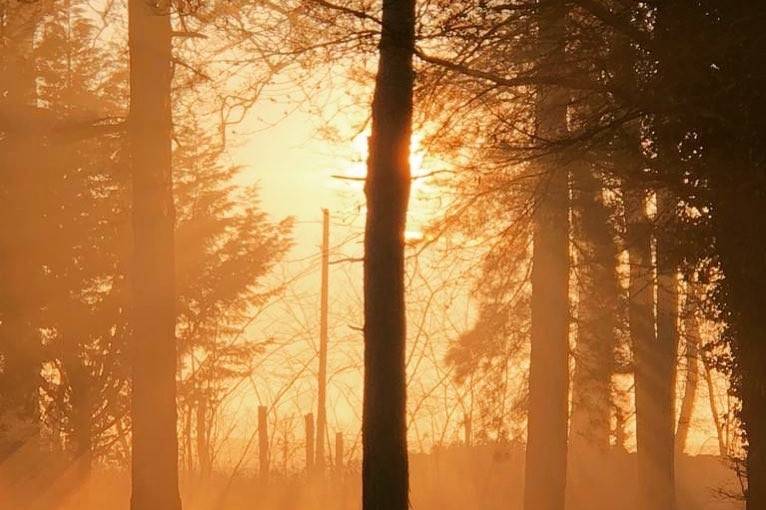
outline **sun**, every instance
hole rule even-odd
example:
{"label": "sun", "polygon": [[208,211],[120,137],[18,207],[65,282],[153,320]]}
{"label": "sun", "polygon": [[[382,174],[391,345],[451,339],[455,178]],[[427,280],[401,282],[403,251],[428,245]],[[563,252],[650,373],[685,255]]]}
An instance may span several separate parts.
{"label": "sun", "polygon": [[[411,184],[411,197],[408,216],[408,228],[405,234],[407,241],[417,241],[423,239],[423,233],[421,229],[431,214],[426,205],[427,200],[431,194],[436,192],[435,188],[429,184],[424,167],[426,155],[422,145],[423,136],[418,133],[414,133],[411,139],[409,159],[411,175],[413,176]],[[367,161],[369,153],[368,144],[370,133],[368,129],[354,137],[351,142],[351,152],[352,156],[340,173],[333,175],[332,187],[347,191],[363,192],[365,179],[367,174]]]}

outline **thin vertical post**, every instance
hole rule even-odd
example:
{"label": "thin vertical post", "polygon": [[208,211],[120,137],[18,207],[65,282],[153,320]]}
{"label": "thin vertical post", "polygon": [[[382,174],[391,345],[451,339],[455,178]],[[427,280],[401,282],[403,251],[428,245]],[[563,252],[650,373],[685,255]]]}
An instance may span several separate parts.
{"label": "thin vertical post", "polygon": [[267,482],[269,475],[269,448],[267,418],[267,406],[259,406],[258,411],[258,424],[259,446],[259,474],[262,481]]}
{"label": "thin vertical post", "polygon": [[314,419],[312,413],[305,414],[306,453],[306,470],[309,474],[313,472],[314,467],[313,463],[314,459]]}
{"label": "thin vertical post", "polygon": [[315,466],[318,471],[323,471],[325,462],[326,418],[326,395],[327,373],[328,329],[328,296],[329,256],[329,209],[323,209],[323,230],[322,245],[320,323],[319,369],[318,374],[318,401],[316,431],[316,455]]}
{"label": "thin vertical post", "polygon": [[337,432],[335,438],[335,462],[336,470],[340,473],[342,472],[344,465],[344,450],[343,435],[341,432]]}
{"label": "thin vertical post", "polygon": [[470,447],[472,444],[472,419],[470,414],[466,414],[464,417],[464,425],[465,445]]}

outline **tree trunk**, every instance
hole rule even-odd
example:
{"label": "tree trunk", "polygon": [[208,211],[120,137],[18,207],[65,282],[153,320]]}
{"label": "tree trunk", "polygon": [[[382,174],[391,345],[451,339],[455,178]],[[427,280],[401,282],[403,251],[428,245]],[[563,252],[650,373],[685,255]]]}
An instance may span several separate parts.
{"label": "tree trunk", "polygon": [[0,213],[5,218],[13,218],[13,228],[5,230],[0,237],[0,350],[3,360],[3,368],[0,372],[0,464],[23,447],[33,448],[39,436],[39,391],[41,383],[41,340],[35,324],[35,315],[39,302],[38,280],[42,266],[39,260],[41,238],[45,237],[40,230],[39,191],[36,171],[42,148],[37,126],[29,125],[25,111],[36,106],[36,69],[33,57],[34,39],[40,14],[40,6],[19,1],[9,1],[0,7],[4,22],[1,35],[6,42],[0,70],[0,105],[12,128],[0,142]]}
{"label": "tree trunk", "polygon": [[[673,420],[666,424],[667,410],[666,371],[655,328],[654,303],[654,286],[651,241],[651,229],[646,213],[646,190],[636,183],[629,183],[625,192],[625,209],[627,228],[627,243],[630,261],[629,306],[629,318],[634,359],[637,455],[638,482],[642,508],[649,510],[666,510],[673,507],[673,490],[668,485],[668,479],[672,480],[672,474],[668,476],[668,469],[672,469],[672,437],[667,444],[667,430],[673,431]],[[666,458],[670,447],[670,461]]]}
{"label": "tree trunk", "polygon": [[157,7],[142,0],[129,0],[130,106],[128,130],[132,166],[134,249],[134,257],[131,277],[133,286],[132,405],[132,510],[177,510],[181,508],[178,486],[176,419],[176,358],[174,266],[174,212],[171,167],[171,28],[168,4]]}
{"label": "tree trunk", "polygon": [[[533,220],[533,250],[531,314],[531,347],[529,377],[529,409],[527,429],[524,510],[562,510],[565,503],[569,383],[568,354],[569,304],[568,295],[569,268],[568,171],[554,154],[546,154],[539,160],[544,180],[538,188]],[[536,137],[544,143],[554,143],[566,135],[568,94],[558,87],[548,86],[538,88],[536,103]],[[563,63],[565,10],[563,3],[540,5],[539,46],[543,61],[540,66],[547,69]],[[547,153],[551,148],[543,147]]]}
{"label": "tree trunk", "polygon": [[[765,510],[766,505],[766,387],[763,382],[763,371],[766,364],[766,353],[763,320],[763,312],[766,306],[763,284],[766,280],[766,248],[763,234],[766,230],[766,200],[749,189],[740,188],[730,182],[726,182],[717,189],[725,190],[726,196],[720,198],[721,207],[714,219],[723,272],[726,276],[722,284],[722,289],[729,313],[728,335],[730,339],[735,361],[734,383],[742,404],[740,416],[746,443],[746,459],[747,485],[745,497],[747,510]],[[734,178],[741,173],[732,173]]]}
{"label": "tree trunk", "polygon": [[657,344],[649,354],[652,360],[647,370],[651,370],[651,390],[653,410],[657,416],[652,415],[652,458],[657,470],[656,486],[649,488],[651,503],[647,508],[672,510],[675,506],[675,406],[676,360],[679,338],[679,318],[678,268],[673,240],[677,201],[672,193],[666,190],[660,190],[657,194],[657,220],[658,230],[656,234],[657,294]]}
{"label": "tree trunk", "polygon": [[365,368],[362,430],[363,440],[363,510],[408,510],[408,463],[406,419],[406,382],[405,357],[406,331],[404,273],[404,236],[410,189],[409,151],[412,128],[414,74],[413,65],[415,20],[415,0],[384,0],[378,69],[372,108],[372,130],[369,142],[369,156],[365,190],[367,201],[364,272],[364,310]]}
{"label": "tree trunk", "polygon": [[[683,317],[684,322],[686,371],[684,392],[676,428],[675,447],[677,457],[684,453],[691,426],[691,420],[698,391],[700,364],[700,339],[699,326],[695,311],[694,298],[691,292],[687,292]],[[693,288],[690,283],[689,289]]]}

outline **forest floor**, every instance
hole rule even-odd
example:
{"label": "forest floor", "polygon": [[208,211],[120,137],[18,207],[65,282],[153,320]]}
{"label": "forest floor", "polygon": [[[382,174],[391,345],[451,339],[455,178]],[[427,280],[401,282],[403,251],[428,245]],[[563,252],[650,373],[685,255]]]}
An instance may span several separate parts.
{"label": "forest floor", "polygon": [[[522,505],[524,456],[522,447],[511,445],[488,445],[472,447],[451,447],[424,454],[411,454],[411,500],[413,508],[419,510],[520,510]],[[341,473],[330,469],[322,479],[301,474],[285,476],[274,473],[266,485],[250,472],[233,478],[222,474],[214,474],[206,480],[193,476],[182,477],[181,490],[185,510],[305,510],[359,510],[360,480],[358,466],[350,466]],[[94,469],[87,484],[77,484],[77,467],[54,469],[28,464],[15,469],[32,468],[35,476],[18,476],[5,466],[0,471],[0,500],[3,508],[22,508],[32,510],[129,510],[129,473],[125,470]],[[592,466],[580,461],[578,471],[568,473],[567,510],[632,510],[637,500],[635,473],[635,454],[613,452]],[[685,510],[741,510],[745,505],[736,497],[741,491],[735,471],[718,456],[681,456],[676,467],[678,508]]]}

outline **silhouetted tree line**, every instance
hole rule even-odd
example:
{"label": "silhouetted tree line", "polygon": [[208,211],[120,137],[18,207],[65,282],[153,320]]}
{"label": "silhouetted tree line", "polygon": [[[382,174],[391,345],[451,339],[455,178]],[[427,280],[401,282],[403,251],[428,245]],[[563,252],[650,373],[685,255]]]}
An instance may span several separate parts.
{"label": "silhouetted tree line", "polygon": [[[134,454],[138,487],[135,508],[168,508],[169,495],[160,506],[147,502],[160,495],[159,486],[177,494],[177,481],[150,472],[176,471],[176,396],[184,418],[183,436],[198,438],[194,450],[200,470],[209,470],[216,454],[210,431],[228,379],[247,371],[255,356],[263,350],[263,341],[239,338],[242,323],[275,292],[262,287],[262,279],[290,246],[291,221],[273,223],[260,208],[256,189],[234,184],[239,168],[223,165],[221,143],[194,115],[181,111],[171,125],[170,56],[139,73],[141,63],[128,64],[117,40],[105,46],[94,43],[103,29],[83,2],[2,3],[0,134],[2,181],[2,299],[0,303],[0,460],[3,476],[26,480],[41,468],[49,451],[74,461],[84,480],[93,462],[123,464]],[[142,42],[133,40],[137,61],[147,53],[156,58],[153,34],[139,25]],[[161,25],[163,18],[140,2],[132,7],[146,15],[146,24]],[[141,487],[142,432],[149,435],[143,454],[151,480]],[[152,439],[165,412],[166,438]],[[164,341],[145,329],[157,327],[166,335]],[[164,168],[164,177],[155,181],[155,168]],[[149,174],[143,182],[130,168]],[[157,104],[143,104],[142,91]],[[162,310],[167,315],[164,323],[154,316]],[[167,89],[157,88],[165,72]],[[164,448],[168,452],[164,465],[159,457]],[[175,184],[170,180],[171,157]]]}

